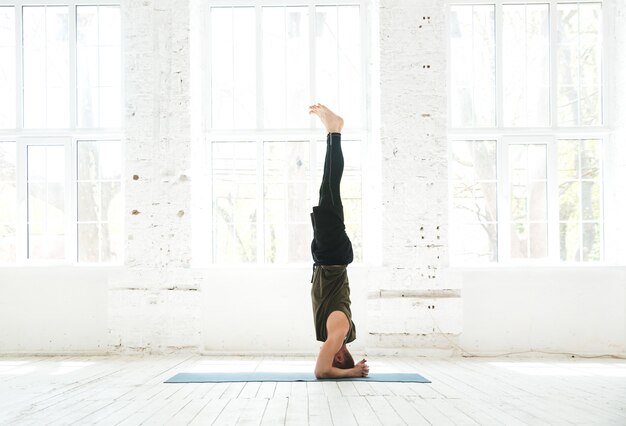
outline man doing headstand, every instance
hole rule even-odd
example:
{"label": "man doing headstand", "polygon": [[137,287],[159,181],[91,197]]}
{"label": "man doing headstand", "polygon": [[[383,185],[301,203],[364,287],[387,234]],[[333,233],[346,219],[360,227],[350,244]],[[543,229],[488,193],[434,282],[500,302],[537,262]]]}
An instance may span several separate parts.
{"label": "man doing headstand", "polygon": [[318,206],[313,207],[311,217],[314,234],[311,249],[314,262],[311,293],[317,341],[323,342],[315,365],[315,376],[319,378],[362,377],[369,375],[369,368],[364,358],[356,365],[346,345],[356,339],[356,330],[351,318],[349,285],[346,266],[353,261],[352,245],[345,231],[343,208],[340,195],[340,185],[344,164],[341,146],[341,131],[343,127],[343,119],[324,106],[317,104],[310,107],[309,113],[317,115],[324,125],[328,134],[323,175]]}

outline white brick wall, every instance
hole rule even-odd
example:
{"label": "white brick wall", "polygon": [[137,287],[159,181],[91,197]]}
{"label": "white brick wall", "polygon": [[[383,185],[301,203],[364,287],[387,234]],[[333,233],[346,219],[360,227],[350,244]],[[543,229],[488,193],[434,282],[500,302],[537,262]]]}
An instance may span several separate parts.
{"label": "white brick wall", "polygon": [[190,113],[189,8],[187,2],[168,0],[122,1],[124,29],[125,95],[125,159],[126,233],[127,237],[125,271],[111,278],[108,302],[110,342],[113,349],[162,351],[170,347],[198,347],[200,343],[200,314],[199,279],[190,269],[191,252],[190,141]]}
{"label": "white brick wall", "polygon": [[[407,290],[447,289],[459,287],[442,270],[448,265],[446,105],[446,20],[444,2],[424,0],[381,0],[380,5],[380,105],[381,115],[383,231],[383,270],[379,279],[372,281],[372,288]],[[408,347],[452,349],[461,330],[462,305],[459,298],[431,299],[420,297],[400,298],[374,298],[370,299],[370,308],[374,321],[370,321],[371,345],[380,348]],[[437,327],[446,334],[443,339]]]}

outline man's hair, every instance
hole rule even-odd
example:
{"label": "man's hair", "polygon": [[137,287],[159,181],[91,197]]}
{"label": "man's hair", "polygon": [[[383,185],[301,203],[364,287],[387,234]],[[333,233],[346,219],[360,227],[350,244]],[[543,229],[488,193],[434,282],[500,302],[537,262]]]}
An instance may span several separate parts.
{"label": "man's hair", "polygon": [[345,346],[341,349],[343,352],[343,362],[339,362],[335,359],[333,359],[333,367],[339,368],[342,369],[349,369],[354,367],[355,365],[353,358],[347,348]]}

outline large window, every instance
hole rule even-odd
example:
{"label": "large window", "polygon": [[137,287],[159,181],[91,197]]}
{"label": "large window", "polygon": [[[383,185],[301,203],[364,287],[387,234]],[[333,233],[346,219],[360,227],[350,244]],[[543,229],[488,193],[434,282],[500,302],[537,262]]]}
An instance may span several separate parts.
{"label": "large window", "polygon": [[525,3],[508,1],[489,4],[454,4],[450,6],[450,72],[449,133],[451,213],[451,257],[455,264],[470,264],[496,262],[591,262],[604,260],[603,223],[603,146],[608,133],[603,122],[602,61],[602,2],[567,2]]}
{"label": "large window", "polygon": [[342,190],[347,231],[353,243],[357,263],[363,259],[361,157],[367,140],[364,50],[362,33],[365,10],[360,2],[339,1],[332,5],[307,4],[275,6],[264,6],[252,1],[249,6],[209,6],[207,18],[208,55],[205,73],[209,96],[206,100],[206,167],[209,171],[210,191],[205,194],[210,200],[213,226],[207,232],[207,241],[213,242],[206,249],[207,257],[217,264],[230,263],[284,264],[310,261],[311,227],[309,213],[317,201],[325,148],[325,133],[318,121],[307,115],[308,107],[313,101],[323,103],[336,110],[344,117],[346,124],[343,132],[345,167]]}
{"label": "large window", "polygon": [[121,144],[121,48],[120,7],[111,5],[104,6],[88,2],[71,6],[56,3],[50,6],[34,5],[0,6],[0,263],[48,262],[57,263],[96,263],[121,261],[122,241]]}

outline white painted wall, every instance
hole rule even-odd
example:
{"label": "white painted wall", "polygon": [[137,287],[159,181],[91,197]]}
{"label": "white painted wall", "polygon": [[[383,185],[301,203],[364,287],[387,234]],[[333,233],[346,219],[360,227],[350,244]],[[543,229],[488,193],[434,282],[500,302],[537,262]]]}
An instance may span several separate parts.
{"label": "white painted wall", "polygon": [[86,268],[51,267],[43,268],[25,268],[9,267],[0,269],[0,354],[15,353],[100,353],[108,351],[107,300],[108,285],[106,276],[96,269]]}
{"label": "white painted wall", "polygon": [[[126,256],[123,268],[0,268],[0,353],[60,353],[124,351],[166,352],[181,349],[204,352],[255,353],[316,353],[309,293],[310,266],[287,268],[222,268],[194,269],[191,265],[192,230],[191,217],[192,150],[197,142],[198,100],[189,46],[200,49],[188,23],[199,14],[201,1],[135,0],[122,3],[124,21],[126,138],[125,142]],[[374,248],[383,255],[376,267],[350,267],[353,307],[358,336],[353,349],[371,354],[459,354],[459,346],[470,352],[488,353],[533,350],[626,354],[626,281],[624,267],[588,268],[449,269],[447,255],[447,185],[445,16],[443,2],[432,0],[382,0],[376,4],[381,15],[373,41],[380,44],[380,58],[373,57],[373,75],[381,78],[372,92],[381,94],[372,109],[381,113],[373,120],[380,125],[380,157],[381,192],[380,245]],[[610,171],[617,177],[625,175],[624,114],[619,114]],[[624,46],[626,0],[614,0],[615,45]],[[615,246],[624,240],[624,222],[614,213],[609,234]],[[607,192],[613,206],[626,206],[624,193],[616,188]],[[616,111],[626,111],[624,87],[614,80],[611,87],[619,88]],[[615,49],[615,66],[626,71],[625,52]]]}
{"label": "white painted wall", "polygon": [[466,270],[462,272],[463,280],[464,326],[460,341],[463,349],[472,354],[498,354],[512,352],[539,351],[559,353],[564,352],[587,355],[626,354],[626,268],[606,267],[580,267],[560,268],[539,267],[535,268],[505,268]]}

